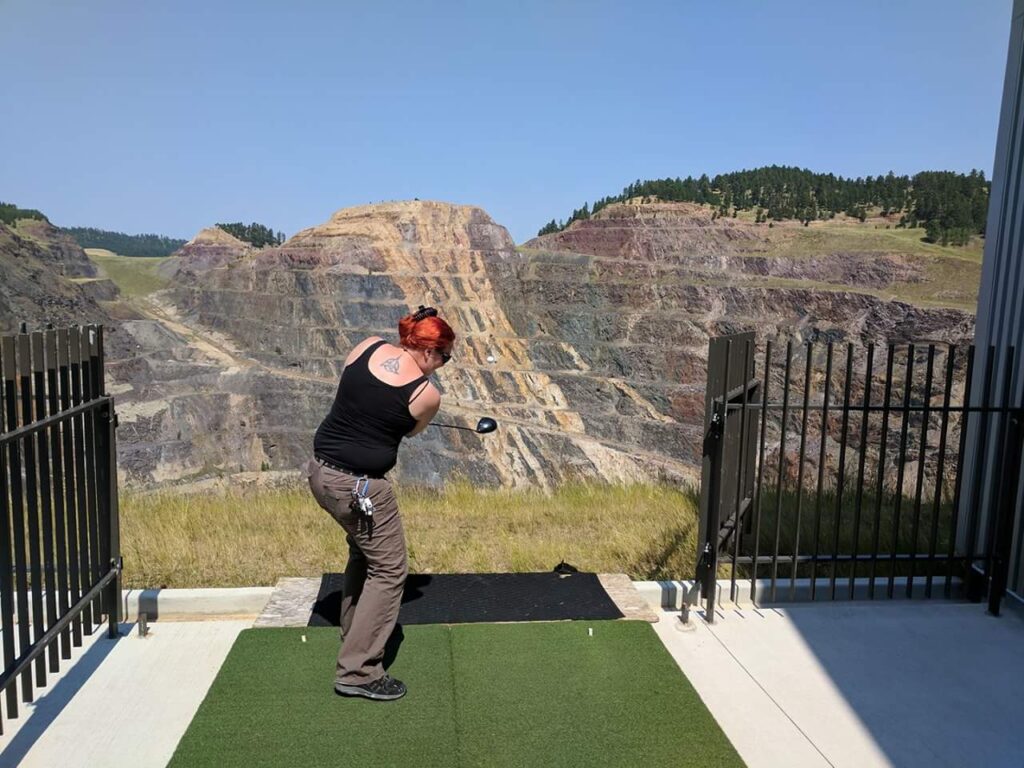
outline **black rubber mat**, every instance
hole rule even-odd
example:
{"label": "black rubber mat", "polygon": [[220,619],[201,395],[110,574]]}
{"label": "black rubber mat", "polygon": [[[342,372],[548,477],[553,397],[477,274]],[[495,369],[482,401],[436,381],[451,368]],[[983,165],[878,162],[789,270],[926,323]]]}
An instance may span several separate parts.
{"label": "black rubber mat", "polygon": [[[623,616],[601,585],[596,575],[591,573],[560,574],[556,573],[501,573],[497,574],[414,574],[407,577],[398,622],[404,625],[418,624],[618,619]],[[344,574],[323,574],[319,593],[308,626],[338,626]]]}

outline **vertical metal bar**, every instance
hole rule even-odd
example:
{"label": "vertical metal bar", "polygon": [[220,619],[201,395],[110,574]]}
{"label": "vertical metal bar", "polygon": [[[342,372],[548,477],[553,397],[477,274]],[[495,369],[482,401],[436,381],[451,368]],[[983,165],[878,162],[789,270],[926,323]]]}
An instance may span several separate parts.
{"label": "vertical metal bar", "polygon": [[935,488],[933,495],[933,505],[930,536],[929,537],[928,559],[929,565],[925,588],[925,598],[931,598],[933,579],[935,569],[939,519],[942,512],[942,500],[944,485],[945,458],[947,446],[949,417],[955,360],[956,346],[950,345],[947,351],[945,385],[943,397],[939,445],[937,460]]}
{"label": "vertical metal bar", "polygon": [[[6,554],[7,542],[10,535],[10,527],[8,521],[8,487],[6,463],[6,446],[0,442],[0,525],[4,535],[0,537],[0,569],[9,570]],[[9,602],[6,585],[0,573],[0,633],[6,641],[6,635],[9,631],[6,620]],[[0,354],[0,437],[4,434],[5,430],[3,372],[3,360]],[[3,725],[4,715],[0,709],[0,735],[3,734]],[[3,665],[7,668],[7,659]]]}
{"label": "vertical metal bar", "polygon": [[[971,397],[975,354],[975,348],[972,344],[968,349],[961,417],[957,462],[952,503],[950,538],[947,551],[946,576],[944,587],[944,595],[948,600],[951,596],[953,570],[961,500],[964,459],[966,451]],[[970,569],[970,561],[966,562],[966,568]]]}
{"label": "vertical metal bar", "polygon": [[867,356],[865,366],[863,402],[859,447],[858,469],[854,510],[852,545],[852,553],[853,557],[850,563],[850,575],[848,593],[848,598],[853,600],[855,593],[856,571],[859,553],[859,535],[860,531],[867,450],[867,441],[869,428],[871,396],[873,382],[874,344],[869,344],[867,348]]}
{"label": "vertical metal bar", "polygon": [[[49,432],[53,482],[53,513],[54,519],[56,588],[59,615],[64,616],[70,608],[69,599],[68,560],[65,527],[66,518],[64,488],[64,470],[61,437],[64,424],[57,424]],[[47,392],[49,413],[52,415],[60,412],[58,376],[59,364],[57,349],[57,332],[49,329],[45,334],[44,342],[47,365]],[[66,627],[61,634],[61,659],[71,659],[71,640],[70,627]]]}
{"label": "vertical metal bar", "polygon": [[[38,459],[40,503],[42,566],[42,578],[39,586],[43,593],[46,612],[45,630],[57,622],[56,590],[53,553],[53,527],[51,485],[52,476],[50,465],[48,438],[51,428],[47,427],[36,434],[36,451]],[[32,334],[32,349],[35,408],[36,420],[47,417],[44,340],[42,331]],[[49,672],[56,673],[59,669],[58,642],[50,643],[48,650]]]}
{"label": "vertical metal bar", "polygon": [[[1024,449],[1024,431],[1022,427],[1023,411],[1018,407],[1004,414],[1007,425],[1003,450],[999,499],[995,506],[997,510],[996,519],[992,527],[993,532],[991,549],[993,553],[988,606],[988,612],[997,617],[1000,613],[1001,602],[1006,592],[1011,554],[1015,507],[1019,488],[1022,453]],[[1007,352],[1007,368],[1011,368],[1015,350],[1011,347]],[[1009,408],[1009,400],[1004,400],[1004,406]],[[1004,391],[1009,395],[1011,390],[1008,386]],[[1008,382],[1012,377],[1012,370],[1007,377]]]}
{"label": "vertical metal bar", "polygon": [[820,550],[821,518],[828,432],[828,419],[831,379],[833,360],[833,343],[829,342],[827,346],[826,363],[826,372],[822,402],[820,446],[815,508],[815,527],[813,553],[810,572],[811,592],[811,600],[816,599],[817,574],[817,567]]}
{"label": "vertical metal bar", "polygon": [[[1007,464],[1007,456],[1012,455],[1013,449],[1007,442],[1009,432],[1011,428],[1011,406],[1015,351],[1014,347],[1010,346],[1004,350],[1003,371],[1004,378],[1002,390],[1001,405],[998,410],[999,424],[996,443],[999,453],[993,457],[993,463],[999,462],[992,477],[994,487],[1000,487],[1000,494],[1004,494],[1012,488],[1011,502],[1016,502],[1016,484],[1007,474],[1017,474],[1020,462]],[[996,550],[1000,514],[1005,507],[1000,495],[990,499],[989,507],[990,511],[986,519],[986,565],[985,574],[989,581],[990,595],[995,591],[994,574],[999,556]],[[1012,506],[1006,511],[1012,515]],[[998,614],[998,606],[994,612]]]}
{"label": "vertical metal bar", "polygon": [[[88,592],[91,585],[90,574],[88,529],[89,507],[86,470],[85,416],[79,415],[73,418],[74,430],[75,491],[77,496],[77,543],[79,584],[83,594]],[[83,401],[82,385],[81,336],[81,328],[77,327],[69,330],[69,344],[71,387],[71,406],[80,405]],[[89,636],[92,632],[94,623],[92,617],[91,606],[86,606],[82,613],[82,624],[84,633]]]}
{"label": "vertical metal bar", "polygon": [[[89,548],[90,578],[90,588],[99,581],[104,570],[100,561],[100,547],[98,483],[97,470],[98,454],[96,442],[97,413],[95,409],[84,415],[86,447],[86,469]],[[97,398],[98,384],[97,376],[98,358],[96,345],[98,336],[95,326],[86,326],[82,335],[83,381],[84,400],[88,402]],[[94,621],[98,624],[102,613],[101,598],[97,597],[92,604]]]}
{"label": "vertical metal bar", "polygon": [[[117,514],[116,461],[114,454],[114,412],[112,403],[96,410],[95,434],[97,454],[96,459],[98,514],[99,558],[102,576],[113,566],[112,532]],[[92,346],[94,397],[105,396],[103,326],[96,326],[94,342]],[[108,620],[108,635],[116,638],[119,607],[119,586],[116,579],[104,590],[102,604]]]}
{"label": "vertical metal bar", "polygon": [[[119,508],[117,474],[116,430],[117,420],[112,400],[106,415],[105,427],[107,436],[105,444],[105,454],[100,457],[106,467],[107,498],[105,542],[108,567],[120,567]],[[113,639],[119,636],[121,582],[120,569],[118,575],[109,585],[105,599],[108,621],[108,637]],[[105,354],[103,329],[101,325],[99,332],[100,395],[106,395],[105,380]]]}
{"label": "vertical metal bar", "polygon": [[[995,347],[990,345],[987,349],[983,389],[981,402],[980,421],[976,446],[975,469],[971,477],[972,489],[968,520],[966,562],[967,568],[965,576],[968,593],[972,600],[980,599],[980,595],[976,595],[974,589],[975,575],[974,562],[976,555],[979,522],[978,515],[980,509],[984,475],[986,466],[988,442],[989,412],[991,400],[995,358]],[[987,560],[989,553],[985,553],[986,562],[984,571],[987,576]]]}
{"label": "vertical metal bar", "polygon": [[802,403],[802,409],[798,472],[796,490],[797,494],[790,587],[790,599],[795,600],[798,563],[800,548],[800,531],[802,523],[802,504],[804,492],[804,474],[808,419],[809,413],[809,398],[811,386],[812,358],[812,342],[805,342],[805,365],[804,388]]}
{"label": "vertical metal bar", "polygon": [[916,573],[916,558],[920,528],[921,500],[924,478],[924,470],[931,409],[932,387],[935,351],[935,347],[932,343],[928,348],[924,397],[917,476],[915,488],[914,506],[911,537],[910,561],[906,589],[906,598],[913,598],[913,583]]}
{"label": "vertical metal bar", "polygon": [[[30,645],[28,565],[26,553],[26,541],[24,495],[21,455],[22,441],[18,440],[10,444],[11,505],[13,514],[12,537],[15,570],[16,592],[16,606],[18,630],[18,652],[24,652]],[[16,428],[20,425],[16,404],[19,367],[24,364],[18,359],[16,339],[12,337],[5,337],[2,342],[9,343],[9,350],[5,347],[4,356],[11,364],[9,370],[4,373],[11,378],[6,382],[9,387],[6,405],[8,428]],[[33,700],[31,670],[26,669],[22,676],[21,691],[22,701],[29,702]]]}
{"label": "vertical metal bar", "polygon": [[906,449],[912,393],[915,347],[912,343],[908,345],[900,438],[897,472],[896,495],[894,501],[894,507],[890,561],[887,590],[887,598],[893,598],[896,572],[896,556],[899,550],[899,532],[903,493],[903,486],[906,458]]}
{"label": "vertical metal bar", "polygon": [[[25,497],[28,540],[28,572],[31,603],[31,618],[34,642],[39,640],[45,632],[42,593],[42,570],[41,563],[36,453],[32,435],[23,439],[25,479]],[[31,357],[31,336],[26,333],[18,336],[19,382],[23,427],[34,423],[32,384],[33,367]],[[45,658],[40,656],[35,660],[36,686],[43,686],[46,682]]]}
{"label": "vertical metal bar", "polygon": [[[11,449],[15,452],[9,456],[6,444],[0,446],[0,524],[5,535],[0,538],[0,609],[2,616],[0,623],[0,638],[3,647],[4,669],[12,667],[15,660],[15,619],[16,607],[11,548],[14,511],[8,501],[9,495],[19,481],[19,474],[13,470],[17,446],[12,444]],[[5,337],[0,340],[0,435],[17,427],[16,421],[9,420],[9,405],[13,402],[15,365],[13,339]],[[7,717],[18,717],[17,683],[13,681],[6,689]],[[11,472],[8,486],[8,468]]]}
{"label": "vertical metal bar", "polygon": [[761,424],[757,482],[754,495],[753,558],[750,594],[751,602],[756,604],[756,587],[758,575],[758,559],[760,548],[760,527],[765,455],[767,416],[767,408],[769,401],[769,391],[772,344],[770,340],[766,343],[764,367],[764,382],[762,392],[762,406],[758,413]]}
{"label": "vertical metal bar", "polygon": [[850,406],[850,394],[853,366],[853,344],[848,342],[847,347],[843,403],[843,411],[841,427],[840,449],[836,493],[836,501],[832,553],[832,561],[830,571],[830,596],[833,601],[836,597],[836,589],[841,525],[843,514],[842,502],[845,485],[845,465]]}
{"label": "vertical metal bar", "polygon": [[784,476],[786,465],[786,452],[790,387],[790,377],[792,354],[792,340],[787,340],[786,349],[781,432],[778,459],[778,469],[776,495],[776,506],[775,531],[771,565],[770,592],[772,601],[776,599],[777,571],[783,509],[782,504],[782,497],[784,486]]}
{"label": "vertical metal bar", "polygon": [[872,600],[875,595],[875,585],[877,570],[877,564],[880,548],[880,537],[882,521],[881,516],[885,490],[884,480],[888,435],[888,430],[894,363],[895,348],[893,344],[888,344],[880,442],[877,476],[872,553],[869,580],[869,596]]}
{"label": "vertical metal bar", "polygon": [[746,451],[748,428],[748,393],[749,375],[752,368],[752,342],[748,339],[744,345],[743,367],[742,371],[743,383],[741,407],[738,471],[738,476],[735,497],[734,514],[735,526],[733,532],[733,550],[731,562],[730,599],[735,604],[738,600],[736,585],[737,565],[737,560],[739,556],[742,533],[741,514],[741,505],[743,501],[743,491],[746,486]]}
{"label": "vertical metal bar", "polygon": [[[75,429],[74,418],[63,422],[61,431],[62,443],[66,536],[68,555],[69,593],[69,604],[74,605],[83,596],[78,539],[78,485],[75,481]],[[58,376],[60,388],[60,407],[62,411],[68,410],[72,403],[71,364],[71,329],[60,329],[57,336],[58,354]],[[72,644],[77,647],[82,643],[82,620],[79,614],[71,623]]]}
{"label": "vertical metal bar", "polygon": [[726,437],[728,390],[732,344],[732,340],[726,340],[724,370],[720,400],[715,406],[712,428],[715,438],[712,474],[715,479],[715,491],[709,499],[708,509],[709,521],[707,528],[709,540],[711,544],[708,556],[708,567],[705,579],[706,603],[705,619],[709,623],[714,623],[717,585],[718,554],[718,538],[721,527],[721,492],[724,482],[724,449]]}

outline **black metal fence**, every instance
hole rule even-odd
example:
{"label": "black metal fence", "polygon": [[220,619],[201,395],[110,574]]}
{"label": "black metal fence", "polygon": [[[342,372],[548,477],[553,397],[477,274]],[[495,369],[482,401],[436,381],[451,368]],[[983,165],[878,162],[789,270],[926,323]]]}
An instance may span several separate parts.
{"label": "black metal fence", "polygon": [[851,344],[768,342],[760,354],[753,332],[712,339],[709,351],[697,582],[709,622],[714,620],[718,578],[728,578],[730,600],[748,588],[750,600],[924,597],[961,595],[978,600],[987,593],[989,610],[997,615],[1005,592],[1024,441],[1024,403],[1012,401],[1015,373],[1020,367],[1013,348],[1003,349],[911,344],[857,347]]}
{"label": "black metal fence", "polygon": [[111,637],[116,636],[119,617],[120,573],[114,407],[104,388],[103,326],[85,326],[0,337],[0,513],[3,535],[0,545],[0,629],[4,667],[0,685],[6,717],[17,717],[20,702],[33,702],[33,688],[46,685],[48,673],[58,673],[61,661],[106,619]]}

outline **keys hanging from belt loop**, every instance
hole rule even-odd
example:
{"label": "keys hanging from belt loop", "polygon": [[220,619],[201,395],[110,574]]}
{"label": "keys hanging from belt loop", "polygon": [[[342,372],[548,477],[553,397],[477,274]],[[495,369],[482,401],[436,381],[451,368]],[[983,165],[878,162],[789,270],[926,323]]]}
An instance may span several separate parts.
{"label": "keys hanging from belt loop", "polygon": [[358,511],[368,518],[372,518],[374,510],[372,501],[369,496],[370,479],[366,476],[362,476],[356,479],[355,485],[352,490],[353,502],[352,506]]}

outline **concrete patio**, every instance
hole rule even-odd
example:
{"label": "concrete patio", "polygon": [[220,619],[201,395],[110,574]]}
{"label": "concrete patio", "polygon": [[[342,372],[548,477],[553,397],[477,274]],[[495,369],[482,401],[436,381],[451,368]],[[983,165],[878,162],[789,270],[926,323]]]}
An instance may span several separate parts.
{"label": "concrete patio", "polygon": [[109,640],[104,627],[88,637],[59,674],[50,678],[48,686],[38,690],[35,703],[24,705],[20,718],[4,722],[4,733],[0,738],[0,766],[34,768],[124,765],[161,768],[168,762],[239,632],[252,624],[251,620],[158,622],[150,625],[147,637],[140,638],[133,624],[121,624],[121,638]]}
{"label": "concrete patio", "polygon": [[[977,604],[937,602],[798,604],[782,608],[723,607],[713,627],[694,614],[690,629],[681,629],[677,611],[659,608],[655,630],[749,766],[950,766],[979,765],[1014,768],[1024,765],[1024,732],[1015,720],[1024,704],[1024,619],[1010,610],[997,620]],[[98,631],[19,719],[7,723],[0,741],[0,766],[106,766],[113,762],[163,768],[167,763],[239,631],[253,624],[253,619],[157,621],[146,638],[139,638],[133,624],[122,625],[122,637],[113,641]]]}
{"label": "concrete patio", "polygon": [[1024,700],[1024,618],[1008,610],[998,619],[987,614],[982,605],[956,602],[897,602],[802,604],[769,608],[723,606],[713,626],[694,614],[689,631],[681,628],[677,611],[662,611],[656,631],[750,768],[765,766],[904,766],[908,768],[981,765],[993,768],[1024,767],[1024,733],[1019,720]]}

